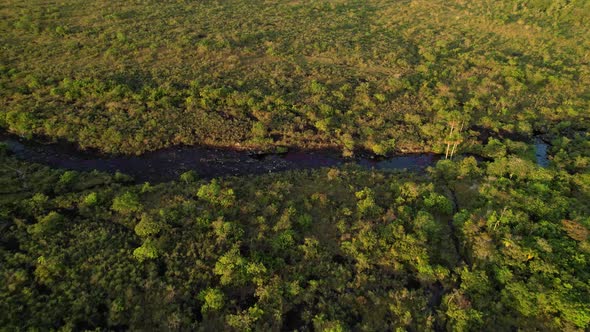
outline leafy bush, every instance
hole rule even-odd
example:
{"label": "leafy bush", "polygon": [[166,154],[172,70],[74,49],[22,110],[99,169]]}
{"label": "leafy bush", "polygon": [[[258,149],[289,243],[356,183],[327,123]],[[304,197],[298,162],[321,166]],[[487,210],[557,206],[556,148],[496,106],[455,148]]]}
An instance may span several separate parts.
{"label": "leafy bush", "polygon": [[113,210],[122,214],[131,214],[142,210],[142,205],[139,200],[139,198],[137,194],[133,192],[128,191],[114,198],[113,203],[111,207]]}

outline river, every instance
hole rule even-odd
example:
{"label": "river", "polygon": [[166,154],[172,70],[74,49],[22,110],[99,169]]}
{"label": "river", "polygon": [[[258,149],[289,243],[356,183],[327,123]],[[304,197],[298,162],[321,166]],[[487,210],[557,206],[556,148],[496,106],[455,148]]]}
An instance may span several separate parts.
{"label": "river", "polygon": [[202,178],[211,178],[225,176],[237,176],[253,174],[261,174],[300,169],[310,169],[337,166],[347,163],[356,163],[366,168],[385,169],[407,169],[417,171],[423,170],[428,166],[435,164],[440,157],[434,154],[410,154],[381,159],[365,157],[352,159],[342,158],[338,150],[294,150],[281,154],[268,154],[258,155],[245,151],[194,146],[173,147],[146,153],[140,156],[126,156],[106,155],[78,150],[74,146],[64,143],[50,143],[46,144],[4,135],[0,140],[7,145],[9,150],[19,159],[46,165],[53,167],[79,171],[89,171],[96,170],[113,173],[117,171],[130,175],[138,182],[148,181],[154,183],[178,179],[179,175],[192,169]]}
{"label": "river", "polygon": [[[0,135],[0,141],[7,145],[9,150],[19,159],[42,164],[52,167],[80,171],[88,171],[97,170],[112,173],[118,171],[131,176],[138,182],[147,182],[155,183],[176,180],[183,173],[193,169],[200,178],[208,178],[270,173],[291,170],[338,166],[348,163],[355,163],[367,169],[423,171],[427,167],[435,164],[441,157],[432,153],[416,154],[408,154],[384,158],[358,157],[353,159],[341,157],[340,152],[336,150],[292,150],[282,154],[271,154],[257,155],[247,151],[193,146],[172,147],[144,154],[140,156],[125,156],[107,155],[79,150],[73,145],[65,143],[44,143],[28,140],[23,140],[11,135]],[[538,139],[535,144],[537,154],[537,164],[547,167],[547,145]]]}

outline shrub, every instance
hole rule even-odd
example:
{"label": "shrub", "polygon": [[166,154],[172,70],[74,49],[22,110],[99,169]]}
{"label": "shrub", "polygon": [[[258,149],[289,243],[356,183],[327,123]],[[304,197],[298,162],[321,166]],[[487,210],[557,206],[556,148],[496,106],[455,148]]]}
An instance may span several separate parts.
{"label": "shrub", "polygon": [[144,214],[141,219],[139,223],[134,228],[136,234],[141,237],[145,237],[157,235],[161,229],[161,224],[153,220],[153,218],[146,214]]}
{"label": "shrub", "polygon": [[50,232],[56,230],[58,224],[64,220],[62,215],[54,211],[53,211],[41,219],[35,225],[31,226],[30,231],[33,234],[42,234]]}
{"label": "shrub", "polygon": [[98,202],[98,196],[96,192],[92,192],[83,198],[83,204],[87,206],[95,206]]}
{"label": "shrub", "polygon": [[188,183],[192,183],[196,181],[197,179],[197,174],[195,171],[191,170],[181,174],[180,179],[182,181],[188,184]]}
{"label": "shrub", "polygon": [[200,310],[204,313],[210,311],[216,311],[221,309],[224,305],[225,299],[224,295],[222,291],[216,288],[207,288],[199,293],[199,299],[204,302]]}
{"label": "shrub", "polygon": [[151,239],[148,239],[144,241],[144,242],[141,247],[136,248],[133,252],[133,256],[140,262],[142,262],[146,260],[155,259],[159,257],[159,253],[157,248],[155,244]]}
{"label": "shrub", "polygon": [[235,201],[235,195],[233,189],[222,189],[217,180],[212,180],[210,184],[202,185],[199,189],[197,193],[198,198],[209,202],[213,204],[220,205],[227,208],[233,205]]}
{"label": "shrub", "polygon": [[113,210],[122,214],[130,214],[136,212],[141,211],[142,207],[137,194],[129,191],[117,197],[113,200],[112,208]]}

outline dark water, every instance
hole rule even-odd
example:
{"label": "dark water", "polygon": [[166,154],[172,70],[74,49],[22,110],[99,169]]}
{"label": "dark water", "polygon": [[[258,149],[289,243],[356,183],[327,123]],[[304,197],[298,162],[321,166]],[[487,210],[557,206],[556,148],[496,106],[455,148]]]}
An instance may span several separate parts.
{"label": "dark water", "polygon": [[547,152],[548,148],[548,144],[544,142],[541,138],[537,137],[536,137],[534,142],[535,148],[535,155],[537,164],[542,167],[548,167],[549,165],[549,161]]}
{"label": "dark water", "polygon": [[[378,159],[363,157],[352,159],[343,159],[337,150],[324,150],[306,151],[296,150],[281,154],[254,155],[250,152],[204,147],[174,147],[144,154],[140,156],[107,156],[78,150],[75,146],[65,143],[55,143],[45,144],[27,140],[21,140],[13,136],[0,134],[0,141],[5,143],[17,158],[58,168],[80,171],[88,171],[97,170],[112,173],[118,171],[133,176],[136,181],[141,182],[148,181],[154,183],[178,179],[179,175],[193,169],[201,178],[208,178],[269,173],[300,169],[311,169],[343,165],[347,163],[355,163],[367,169],[389,170],[404,169],[412,171],[422,171],[427,167],[435,164],[441,157],[434,154],[409,154]],[[545,168],[550,164],[547,155],[548,144],[539,138],[534,141],[537,164]]]}
{"label": "dark water", "polygon": [[4,142],[17,158],[58,168],[80,171],[89,171],[96,170],[113,173],[117,171],[133,176],[136,181],[141,182],[148,181],[154,183],[178,179],[179,175],[192,169],[202,178],[270,173],[298,169],[310,169],[342,165],[346,163],[355,163],[368,169],[374,168],[379,170],[406,169],[414,171],[421,171],[438,161],[440,157],[433,154],[417,154],[398,156],[382,159],[363,158],[349,159],[342,158],[336,150],[292,151],[282,154],[254,155],[246,151],[200,147],[174,147],[144,154],[140,156],[108,156],[81,151],[68,144],[57,143],[45,144],[19,139],[12,136],[0,136],[0,141]]}

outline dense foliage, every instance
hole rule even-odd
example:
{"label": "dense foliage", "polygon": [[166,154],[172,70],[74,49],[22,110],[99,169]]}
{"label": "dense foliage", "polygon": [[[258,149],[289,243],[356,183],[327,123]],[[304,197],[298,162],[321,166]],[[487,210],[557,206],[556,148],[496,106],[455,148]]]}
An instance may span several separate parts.
{"label": "dense foliage", "polygon": [[93,173],[63,172],[1,156],[0,231],[0,326],[8,330],[47,329],[220,330],[394,330],[398,328],[412,330],[579,330],[590,328],[590,175],[542,168],[511,154],[479,165],[473,157],[440,162],[425,175],[366,171],[353,167],[291,172],[255,177],[198,180],[193,174],[173,183],[133,185],[124,177]]}
{"label": "dense foliage", "polygon": [[[0,130],[30,138],[61,139],[109,153],[137,154],[182,143],[286,151],[285,147],[338,147],[347,157],[362,149],[377,155],[414,151],[434,151],[446,158],[422,173],[370,171],[352,165],[265,175],[208,179],[199,178],[199,169],[183,173],[176,182],[136,184],[128,175],[53,169],[14,158],[0,143],[0,331],[38,330],[325,331],[479,331],[590,331],[590,0],[411,0],[227,0],[2,1],[0,9]],[[547,168],[536,165],[533,138],[549,143]]]}
{"label": "dense foliage", "polygon": [[[583,0],[456,1],[434,0],[395,1],[391,0],[339,0],[255,1],[251,0],[203,1],[27,1],[5,0],[0,7],[0,42],[3,46],[0,61],[0,126],[24,136],[35,134],[74,141],[83,147],[95,147],[107,152],[138,153],[175,144],[202,144],[230,146],[338,146],[347,154],[362,147],[383,155],[394,151],[443,151],[448,144],[478,140],[478,134],[530,136],[534,131],[547,132],[554,124],[568,121],[572,130],[587,130],[590,88],[590,2]],[[449,128],[456,126],[464,129],[449,136]]]}

